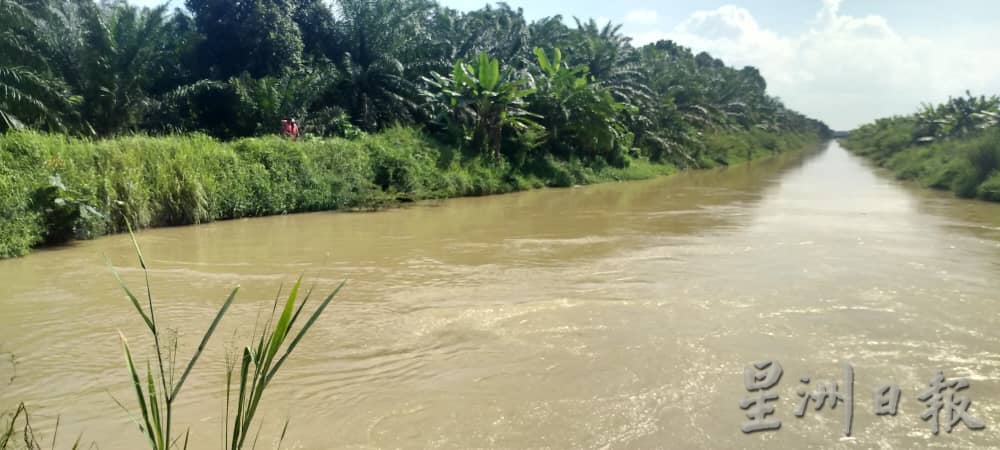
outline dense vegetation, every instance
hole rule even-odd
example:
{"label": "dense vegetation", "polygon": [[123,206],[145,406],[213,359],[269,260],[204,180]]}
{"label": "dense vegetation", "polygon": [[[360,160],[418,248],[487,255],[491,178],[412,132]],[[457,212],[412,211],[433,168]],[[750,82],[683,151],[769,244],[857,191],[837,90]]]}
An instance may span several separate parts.
{"label": "dense vegetation", "polygon": [[[0,136],[5,151],[0,154],[0,209],[6,213],[0,224],[0,255],[21,255],[37,243],[55,243],[127,230],[127,225],[146,227],[202,223],[214,220],[320,210],[373,208],[397,201],[502,193],[548,185],[567,186],[606,180],[641,179],[672,172],[675,166],[637,159],[626,168],[545,158],[522,170],[511,172],[508,165],[479,160],[441,164],[453,155],[432,139],[411,128],[394,128],[353,140],[334,138],[295,142],[274,136],[221,142],[200,134],[165,137],[135,136],[101,140],[79,140],[62,136],[23,132]],[[706,140],[706,147],[729,162],[806,145],[815,137],[796,134],[755,133],[717,134]]]}
{"label": "dense vegetation", "polygon": [[[323,209],[368,207],[402,199],[497,193],[541,185],[562,186],[605,179],[639,178],[680,169],[723,165],[761,153],[801,146],[830,132],[826,125],[790,110],[766,92],[766,82],[755,68],[732,69],[706,53],[697,54],[668,40],[636,48],[617,26],[576,19],[572,27],[559,16],[532,21],[504,4],[464,13],[424,0],[263,0],[252,2],[185,0],[186,9],[138,8],[125,3],[84,0],[0,0],[0,191],[0,257],[23,254],[34,245],[122,230],[126,220],[140,227],[194,223],[236,217]],[[296,117],[308,136],[297,143],[274,138],[283,117]]]}
{"label": "dense vegetation", "polygon": [[855,152],[872,158],[879,164],[892,170],[901,179],[915,180],[926,186],[951,191],[961,197],[1000,201],[1000,97],[973,96],[967,93],[966,97],[953,98],[940,105],[926,105],[918,112],[912,115],[881,119],[851,132],[843,145]]}

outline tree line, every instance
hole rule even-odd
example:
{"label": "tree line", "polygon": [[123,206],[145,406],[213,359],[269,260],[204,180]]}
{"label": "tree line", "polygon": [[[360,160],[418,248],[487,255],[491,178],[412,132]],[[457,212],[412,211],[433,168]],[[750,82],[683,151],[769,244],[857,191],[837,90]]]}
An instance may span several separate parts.
{"label": "tree line", "polygon": [[776,133],[830,133],[825,124],[791,110],[766,92],[767,83],[755,67],[732,68],[707,53],[698,53],[668,40],[636,47],[616,24],[574,19],[571,26],[559,15],[529,22],[521,11],[503,3],[464,13],[427,0],[285,0],[185,0],[184,9],[140,8],[122,1],[62,0],[1,0],[0,13],[0,129],[33,129],[96,137],[138,133],[156,134],[202,132],[224,140],[277,133],[281,117],[296,117],[308,134],[349,137],[397,126],[416,126],[441,140],[482,155],[518,162],[540,154],[620,163],[631,155],[699,166],[705,133],[758,130]]}

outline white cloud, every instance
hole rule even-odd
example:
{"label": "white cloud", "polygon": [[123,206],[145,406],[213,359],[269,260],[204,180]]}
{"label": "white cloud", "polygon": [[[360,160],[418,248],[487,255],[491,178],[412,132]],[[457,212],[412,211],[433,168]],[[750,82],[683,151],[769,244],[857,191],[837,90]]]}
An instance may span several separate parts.
{"label": "white cloud", "polygon": [[636,43],[641,44],[661,39],[672,39],[697,51],[705,50],[733,65],[756,65],[768,81],[770,92],[782,98],[790,107],[826,121],[835,128],[845,129],[887,115],[911,113],[924,101],[940,101],[969,89],[975,92],[990,93],[1000,92],[1000,49],[975,44],[974,39],[951,42],[933,41],[917,36],[905,36],[895,31],[883,17],[872,15],[861,17],[842,15],[840,9],[841,0],[823,0],[816,18],[805,32],[795,36],[782,35],[762,27],[747,9],[730,5],[709,11],[696,11],[670,31],[650,31],[632,34]]}
{"label": "white cloud", "polygon": [[653,25],[659,22],[658,13],[654,10],[648,9],[635,9],[627,12],[624,18],[624,22],[629,24],[646,25]]}

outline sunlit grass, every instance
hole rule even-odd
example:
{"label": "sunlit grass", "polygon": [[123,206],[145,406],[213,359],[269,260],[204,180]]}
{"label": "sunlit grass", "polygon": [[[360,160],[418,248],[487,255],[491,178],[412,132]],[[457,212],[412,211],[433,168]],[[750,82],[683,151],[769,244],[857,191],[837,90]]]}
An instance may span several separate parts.
{"label": "sunlit grass", "polygon": [[871,158],[881,165],[891,170],[900,179],[915,181],[927,187],[950,191],[961,197],[1000,201],[1000,131],[989,131],[927,144],[915,143],[912,138],[912,123],[899,121],[874,131],[853,133],[844,143],[845,147],[857,153]]}
{"label": "sunlit grass", "polygon": [[[24,255],[34,246],[127,231],[126,222],[137,228],[194,224],[228,219],[325,210],[370,210],[414,200],[498,194],[541,187],[562,187],[609,181],[642,179],[671,173],[681,167],[632,154],[613,165],[602,159],[561,159],[538,153],[516,164],[463,154],[436,141],[415,128],[394,128],[352,140],[335,138],[292,141],[274,136],[223,142],[202,135],[130,136],[95,141],[29,132],[0,134],[0,208],[5,214],[0,221],[0,258]],[[706,135],[697,148],[689,149],[702,168],[733,164],[787,150],[800,149],[819,138],[803,134],[729,130]]]}

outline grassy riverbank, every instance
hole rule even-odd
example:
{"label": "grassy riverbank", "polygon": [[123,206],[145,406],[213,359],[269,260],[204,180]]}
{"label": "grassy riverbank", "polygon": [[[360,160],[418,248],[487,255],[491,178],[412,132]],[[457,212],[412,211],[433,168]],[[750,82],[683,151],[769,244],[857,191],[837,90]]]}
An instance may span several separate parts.
{"label": "grassy riverbank", "polygon": [[851,131],[848,137],[842,141],[844,147],[860,155],[868,157],[895,173],[898,178],[915,181],[927,187],[950,191],[960,197],[1000,202],[1000,96],[974,96],[968,91],[964,97],[954,97],[941,104],[925,104],[914,114],[880,119]]}
{"label": "grassy riverbank", "polygon": [[950,191],[962,198],[975,198],[991,201],[1000,201],[1000,130],[991,130],[931,143],[920,143],[914,140],[916,123],[911,120],[900,119],[862,128],[852,132],[848,138],[842,141],[843,146],[855,153],[870,158],[878,164],[892,171],[899,179],[913,180],[927,187]]}
{"label": "grassy riverbank", "polygon": [[[133,136],[102,140],[87,140],[30,132],[0,134],[0,257],[22,256],[37,246],[125,231],[127,221],[137,228],[193,224],[236,218],[324,210],[374,209],[412,200],[495,194],[548,186],[557,187],[606,181],[643,179],[676,172],[678,165],[631,157],[615,168],[602,160],[561,160],[548,156],[529,159],[516,168],[481,156],[468,157],[410,128],[397,128],[351,140],[334,138],[289,141],[275,137],[249,138],[225,142],[201,135],[180,135],[164,137]],[[689,150],[696,159],[686,169],[731,164],[773,153],[802,148],[820,139],[806,134],[781,134],[745,131],[706,136],[700,148]]]}

